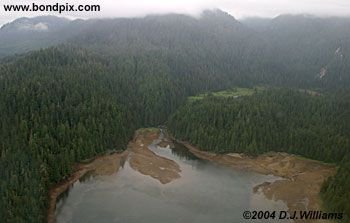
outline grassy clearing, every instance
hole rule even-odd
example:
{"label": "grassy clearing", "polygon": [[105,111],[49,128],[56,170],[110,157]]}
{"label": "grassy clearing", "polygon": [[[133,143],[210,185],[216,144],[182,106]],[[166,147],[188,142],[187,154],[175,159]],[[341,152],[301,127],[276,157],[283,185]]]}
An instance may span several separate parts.
{"label": "grassy clearing", "polygon": [[210,96],[219,97],[233,97],[250,96],[259,91],[261,91],[265,89],[264,87],[255,87],[253,88],[236,88],[228,89],[223,91],[213,92],[208,92],[197,95],[188,97],[189,102],[190,101],[194,101],[201,100],[206,97]]}
{"label": "grassy clearing", "polygon": [[158,133],[160,131],[159,128],[151,127],[147,128],[141,128],[136,131],[140,134],[151,133]]}
{"label": "grassy clearing", "polygon": [[306,93],[312,96],[319,96],[322,94],[318,92],[313,90],[305,89],[299,89],[299,92]]}
{"label": "grassy clearing", "polygon": [[336,166],[336,163],[325,162],[320,160],[317,160],[310,158],[305,157],[301,155],[294,155],[296,156],[301,160],[307,161],[311,161],[319,163],[327,166],[332,166],[330,167],[335,166]]}

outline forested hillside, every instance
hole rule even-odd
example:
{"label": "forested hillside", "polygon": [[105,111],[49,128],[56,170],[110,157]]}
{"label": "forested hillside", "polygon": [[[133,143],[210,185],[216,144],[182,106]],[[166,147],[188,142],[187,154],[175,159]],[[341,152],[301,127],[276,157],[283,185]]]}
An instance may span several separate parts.
{"label": "forested hillside", "polygon": [[345,98],[338,98],[326,95],[313,96],[309,94],[291,90],[264,90],[251,96],[234,98],[228,98],[209,96],[201,100],[188,103],[177,111],[170,119],[168,125],[176,138],[187,140],[197,145],[202,149],[220,153],[235,152],[241,152],[253,154],[258,154],[270,151],[283,151],[329,162],[336,162],[342,159],[350,147],[350,101]]}
{"label": "forested hillside", "polygon": [[333,211],[342,211],[347,214],[347,218],[343,222],[350,222],[350,206],[349,202],[350,192],[349,187],[350,189],[350,158],[349,151],[340,164],[336,175],[328,179],[324,184],[321,193],[324,203],[325,207]]}
{"label": "forested hillside", "polygon": [[74,163],[94,156],[107,150],[124,149],[132,136],[135,129],[144,126],[152,126],[165,121],[170,113],[177,107],[183,97],[176,87],[171,81],[163,67],[150,59],[139,57],[119,57],[104,59],[91,55],[84,49],[64,47],[60,49],[54,48],[29,54],[0,65],[0,107],[1,119],[0,144],[1,192],[0,213],[1,219],[10,222],[40,222],[46,218],[47,198],[47,192],[49,187],[68,176]]}
{"label": "forested hillside", "polygon": [[[49,187],[68,176],[72,170],[72,164],[112,149],[123,149],[136,128],[163,125],[174,112],[168,126],[178,138],[189,140],[204,149],[220,152],[238,151],[255,154],[271,150],[284,151],[330,162],[340,162],[349,149],[349,126],[350,46],[345,22],[329,21],[328,26],[339,24],[332,31],[323,30],[311,38],[306,28],[285,22],[286,18],[269,21],[265,27],[274,27],[273,32],[240,22],[227,13],[218,10],[204,12],[200,19],[182,15],[148,16],[144,18],[70,21],[51,17],[42,17],[34,19],[21,19],[2,27],[0,31],[0,165],[0,222],[45,222]],[[228,89],[234,86],[254,86],[260,84],[271,86],[299,88],[317,88],[322,92],[321,96],[313,96],[288,90],[268,90],[250,97],[230,98],[207,97],[182,106],[189,96],[194,96],[204,92]],[[325,199],[336,202],[330,195],[335,189],[340,196],[345,188],[342,176],[348,174],[345,168],[341,168],[336,177],[325,186]],[[58,44],[63,44],[53,47],[19,55],[13,54]],[[309,28],[314,28],[314,20],[305,19],[300,22]],[[22,30],[23,25],[31,30]]]}
{"label": "forested hillside", "polygon": [[4,60],[0,65],[0,92],[1,114],[1,148],[0,165],[3,170],[1,174],[1,189],[0,216],[10,222],[40,222],[46,218],[47,196],[48,188],[71,174],[73,163],[89,158],[108,150],[125,149],[136,128],[161,124],[186,100],[187,96],[208,90],[215,90],[227,87],[230,82],[228,79],[205,72],[204,68],[183,72],[188,75],[175,75],[171,69],[172,64],[159,55],[140,52],[136,55],[114,55],[104,56],[94,51],[68,45],[51,48]]}
{"label": "forested hillside", "polygon": [[[66,49],[64,53],[53,49],[32,54],[25,58],[0,66],[1,89],[0,98],[1,118],[0,122],[1,154],[0,158],[1,178],[0,191],[1,195],[0,215],[3,222],[42,222],[45,218],[48,199],[47,191],[50,186],[68,176],[71,172],[72,165],[76,162],[93,156],[109,149],[124,149],[137,123],[136,116],[123,104],[118,102],[116,96],[111,94],[106,88],[108,84],[105,74],[106,70],[102,62],[87,56],[83,56],[83,51],[73,53]],[[120,91],[120,97],[127,95]]]}
{"label": "forested hillside", "polygon": [[[259,83],[272,84],[280,86],[307,87],[337,88],[349,86],[350,54],[349,30],[350,18],[325,18],[309,17],[300,15],[292,16],[287,15],[268,20],[240,21],[227,13],[219,10],[203,11],[200,18],[177,14],[147,16],[143,18],[120,19],[101,19],[65,21],[61,18],[41,17],[30,19],[19,19],[2,27],[0,31],[0,57],[62,43],[67,43],[90,49],[104,55],[146,55],[156,60],[160,59],[169,66],[171,74],[175,75],[188,76],[198,75],[199,71],[217,78],[233,81],[237,85],[253,86]],[[40,24],[47,24],[47,29],[41,30],[33,29]],[[24,26],[32,29],[20,29]]]}
{"label": "forested hillside", "polygon": [[349,210],[348,199],[350,182],[348,158],[343,158],[350,155],[350,102],[348,93],[341,92],[334,94],[315,94],[308,91],[281,89],[268,89],[249,96],[236,97],[208,96],[200,100],[191,100],[171,116],[168,126],[175,138],[193,143],[201,149],[217,153],[226,153],[235,152],[256,155],[271,151],[291,153],[318,160],[340,164],[340,168],[336,176],[328,181],[323,188],[323,196],[328,207],[334,210],[343,211],[349,216]]}
{"label": "forested hillside", "polygon": [[293,82],[305,87],[309,86],[311,83],[316,82],[322,87],[332,88],[339,88],[346,85],[340,82],[349,82],[349,70],[350,30],[346,28],[350,26],[350,20],[341,18],[321,18],[313,16],[301,15],[282,15],[270,20],[258,19],[254,19],[243,21],[243,24],[255,30],[261,38],[260,43],[263,49],[259,57],[263,57],[266,62],[259,70],[263,70],[267,67],[273,68],[273,71],[281,72],[279,78],[293,77]]}
{"label": "forested hillside", "polygon": [[21,18],[17,19],[11,23],[5,24],[0,28],[0,58],[11,55],[27,52],[33,50],[37,50],[43,47],[53,46],[66,40],[74,35],[75,32],[69,32],[71,33],[65,31],[70,24],[71,21],[69,19],[52,16],[38,16],[40,17],[28,18]]}

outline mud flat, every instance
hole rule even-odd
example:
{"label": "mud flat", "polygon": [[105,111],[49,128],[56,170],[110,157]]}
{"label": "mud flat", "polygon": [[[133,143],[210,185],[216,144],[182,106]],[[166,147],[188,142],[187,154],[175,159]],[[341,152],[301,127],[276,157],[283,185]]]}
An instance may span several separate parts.
{"label": "mud flat", "polygon": [[[319,196],[320,189],[324,181],[329,177],[335,174],[336,170],[335,166],[285,153],[278,153],[272,152],[255,157],[250,157],[243,154],[234,154],[236,153],[221,155],[203,151],[200,150],[186,142],[180,142],[190,150],[195,155],[200,158],[212,161],[224,165],[240,169],[245,169],[268,175],[270,174],[284,178],[284,179],[271,182],[266,182],[254,187],[254,192],[261,192],[269,199],[277,201],[280,200],[286,203],[290,213],[294,211],[313,210],[322,210],[322,202]],[[326,222],[326,221],[310,220],[306,222]],[[301,220],[295,220],[295,222],[305,222]]]}
{"label": "mud flat", "polygon": [[[186,142],[180,142],[196,157],[234,168],[252,171],[266,175],[275,175],[283,178],[272,182],[266,182],[255,186],[252,190],[256,193],[262,193],[269,199],[275,201],[282,201],[287,205],[289,212],[307,210],[322,210],[322,204],[318,194],[322,184],[328,177],[334,175],[337,167],[286,153],[269,153],[255,157],[250,157],[243,154],[239,154],[233,153],[224,155],[211,153],[200,150]],[[123,163],[127,161],[132,169],[144,175],[154,178],[162,184],[167,184],[181,177],[181,170],[179,164],[172,160],[162,156],[158,155],[149,149],[149,145],[158,145],[161,147],[174,147],[174,143],[168,135],[160,139],[161,130],[154,128],[136,130],[133,140],[128,143],[127,150],[122,153],[117,153],[98,157],[88,164],[78,164],[73,175],[50,190],[50,204],[48,216],[48,222],[55,222],[55,209],[57,198],[75,182],[88,173],[94,175],[111,175],[117,172]],[[309,222],[319,222],[317,221],[306,221]],[[294,222],[303,222],[299,220]]]}
{"label": "mud flat", "polygon": [[151,176],[152,178],[156,179],[163,184],[169,183],[174,180],[180,177],[180,167],[175,161],[156,155],[155,153],[148,149],[148,146],[155,140],[159,138],[160,133],[158,129],[141,129],[136,132],[135,137],[133,141],[129,143],[128,147],[128,151],[130,151],[129,160],[130,166],[135,170],[145,175]]}
{"label": "mud flat", "polygon": [[147,148],[153,141],[159,138],[160,130],[153,128],[148,128],[146,129],[141,129],[136,131],[133,140],[130,141],[127,148],[124,152],[101,156],[96,157],[92,162],[85,164],[78,164],[74,167],[75,171],[69,178],[56,185],[49,190],[50,201],[48,213],[48,223],[55,223],[55,211],[57,198],[72,185],[86,174],[88,173],[92,175],[111,175],[117,172],[122,164],[128,160],[132,168],[140,173],[151,177],[158,180],[163,184],[168,183],[180,177],[180,168],[178,164],[172,160],[158,156]]}

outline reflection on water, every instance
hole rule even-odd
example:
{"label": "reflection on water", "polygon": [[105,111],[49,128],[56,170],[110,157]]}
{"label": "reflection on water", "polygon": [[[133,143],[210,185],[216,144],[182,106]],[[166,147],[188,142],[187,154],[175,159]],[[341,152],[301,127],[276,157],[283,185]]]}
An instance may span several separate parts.
{"label": "reflection on water", "polygon": [[190,153],[188,149],[183,145],[181,144],[175,143],[175,148],[171,149],[172,154],[179,157],[180,158],[186,160],[198,160],[199,158],[194,155],[195,154]]}
{"label": "reflection on water", "polygon": [[93,172],[94,171],[89,171],[83,175],[79,180],[79,182],[82,182],[83,183],[92,179],[94,175]]}
{"label": "reflection on water", "polygon": [[174,149],[160,147],[153,144],[149,148],[158,155],[171,159],[178,163],[181,169],[181,177],[168,184],[164,185],[149,176],[145,176],[133,170],[127,160],[119,172],[110,176],[94,176],[90,174],[78,182],[68,191],[63,195],[57,204],[56,214],[58,223],[69,222],[76,222],[93,223],[97,222],[106,223],[114,222],[127,223],[154,223],[158,222],[177,223],[219,223],[250,222],[243,219],[242,214],[244,210],[286,210],[286,206],[281,202],[268,201],[261,193],[254,194],[252,188],[262,182],[276,180],[276,177],[260,175],[252,172],[235,170],[200,159],[196,157],[180,144],[176,144]]}

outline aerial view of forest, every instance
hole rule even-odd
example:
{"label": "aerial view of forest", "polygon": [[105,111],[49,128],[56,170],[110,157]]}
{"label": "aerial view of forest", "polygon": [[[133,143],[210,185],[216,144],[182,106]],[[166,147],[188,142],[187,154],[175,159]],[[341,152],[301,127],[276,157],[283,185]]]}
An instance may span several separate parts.
{"label": "aerial view of forest", "polygon": [[[236,1],[229,6],[219,1],[215,7],[200,7],[202,1],[180,1],[174,6],[151,0],[148,4],[163,6],[154,11],[152,7],[143,10],[133,2],[114,12],[112,8],[122,6],[107,0],[96,14],[56,14],[44,11],[40,14],[15,14],[14,5],[4,5],[0,14],[0,222],[121,222],[125,223],[150,222],[204,223],[249,222],[350,222],[350,6],[346,1],[337,0],[332,3],[317,3],[307,0],[304,6],[288,0],[290,6],[277,6],[276,0],[263,0],[267,4],[276,6],[276,13]],[[198,12],[176,10],[190,5],[199,7]],[[94,7],[85,5],[85,11]]]}

